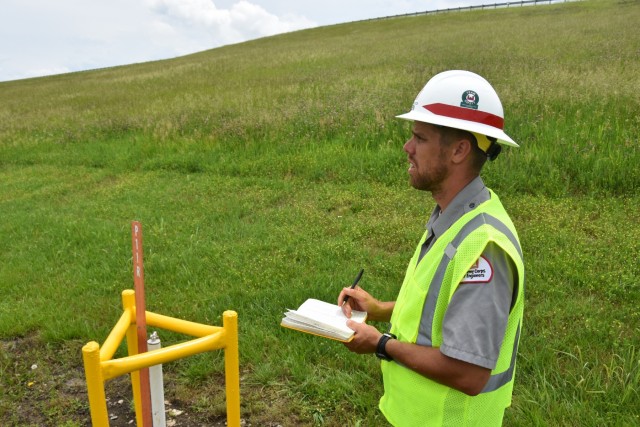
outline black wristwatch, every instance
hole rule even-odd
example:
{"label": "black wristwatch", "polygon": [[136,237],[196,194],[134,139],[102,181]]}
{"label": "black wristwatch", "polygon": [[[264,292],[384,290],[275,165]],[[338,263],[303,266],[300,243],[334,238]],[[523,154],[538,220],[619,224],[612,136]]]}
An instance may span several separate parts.
{"label": "black wristwatch", "polygon": [[375,355],[380,359],[388,361],[392,361],[393,359],[386,351],[386,344],[389,339],[398,339],[395,335],[388,333],[384,333],[379,340],[377,346]]}

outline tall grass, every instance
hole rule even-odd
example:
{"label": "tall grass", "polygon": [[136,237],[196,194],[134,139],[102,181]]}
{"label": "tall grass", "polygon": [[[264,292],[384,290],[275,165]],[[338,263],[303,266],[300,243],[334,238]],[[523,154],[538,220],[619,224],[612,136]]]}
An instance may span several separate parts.
{"label": "tall grass", "polygon": [[[523,243],[527,272],[527,305],[513,407],[507,413],[507,425],[632,425],[640,422],[639,337],[639,184],[640,38],[632,24],[640,19],[638,2],[592,1],[556,5],[412,17],[330,26],[257,40],[171,60],[0,84],[0,337],[11,338],[37,332],[52,348],[67,340],[102,340],[119,316],[121,290],[132,286],[129,221],[140,220],[144,226],[147,305],[151,311],[217,325],[224,309],[237,309],[240,319],[243,416],[255,424],[277,422],[286,425],[384,425],[375,405],[382,390],[376,359],[350,354],[338,344],[280,329],[281,312],[311,296],[331,301],[361,267],[367,269],[362,285],[381,298],[394,299],[408,260],[433,203],[429,197],[408,188],[403,143],[410,125],[392,117],[407,110],[416,94],[430,76],[445,69],[460,68],[482,73],[500,93],[506,111],[506,130],[522,147],[507,150],[483,172],[486,183],[498,192],[511,213]],[[222,414],[220,377],[223,368],[219,355],[204,355],[165,366],[165,372],[177,379],[177,394],[205,417]],[[0,398],[0,416],[10,408],[24,393],[8,393]],[[17,391],[15,382],[0,374],[3,387]],[[169,333],[166,341],[181,339]]]}

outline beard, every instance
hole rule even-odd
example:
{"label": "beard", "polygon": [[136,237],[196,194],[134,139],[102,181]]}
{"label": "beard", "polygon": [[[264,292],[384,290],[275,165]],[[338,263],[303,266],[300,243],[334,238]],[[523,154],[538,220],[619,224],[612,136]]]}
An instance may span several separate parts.
{"label": "beard", "polygon": [[448,170],[444,161],[445,156],[443,151],[440,151],[439,158],[439,162],[433,167],[428,170],[421,173],[417,173],[417,168],[415,169],[416,173],[410,175],[410,185],[417,190],[428,191],[432,193],[441,191],[442,184],[448,175]]}

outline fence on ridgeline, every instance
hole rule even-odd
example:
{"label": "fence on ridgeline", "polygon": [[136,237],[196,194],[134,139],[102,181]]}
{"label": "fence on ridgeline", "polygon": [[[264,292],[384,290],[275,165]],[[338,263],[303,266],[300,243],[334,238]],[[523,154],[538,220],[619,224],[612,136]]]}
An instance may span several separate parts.
{"label": "fence on ridgeline", "polygon": [[489,4],[465,6],[427,11],[421,11],[409,13],[366,19],[361,21],[370,21],[403,17],[438,14],[454,12],[503,8],[529,6],[546,5],[578,1],[583,1],[581,0],[521,0],[523,1],[506,2]]}

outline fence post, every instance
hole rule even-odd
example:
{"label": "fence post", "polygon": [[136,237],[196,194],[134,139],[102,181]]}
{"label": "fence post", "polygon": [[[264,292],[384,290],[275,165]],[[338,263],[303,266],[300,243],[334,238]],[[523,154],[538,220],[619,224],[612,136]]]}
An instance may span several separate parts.
{"label": "fence post", "polygon": [[92,341],[85,345],[82,349],[85,372],[90,408],[91,419],[93,427],[108,427],[109,423],[105,392],[100,359],[100,352],[99,343]]}
{"label": "fence post", "polygon": [[225,380],[227,411],[227,425],[230,427],[240,427],[240,398],[239,365],[238,334],[237,312],[228,310],[223,313],[223,327],[227,335],[225,349]]}

